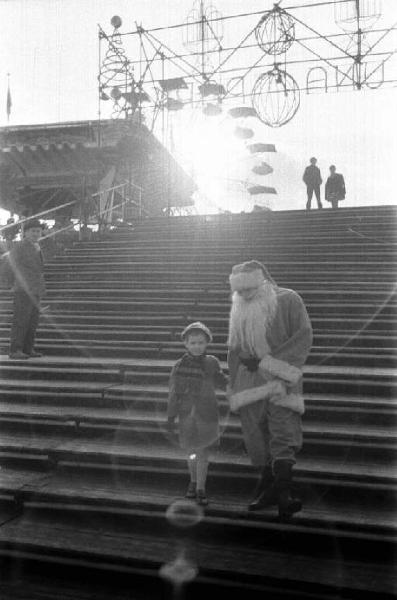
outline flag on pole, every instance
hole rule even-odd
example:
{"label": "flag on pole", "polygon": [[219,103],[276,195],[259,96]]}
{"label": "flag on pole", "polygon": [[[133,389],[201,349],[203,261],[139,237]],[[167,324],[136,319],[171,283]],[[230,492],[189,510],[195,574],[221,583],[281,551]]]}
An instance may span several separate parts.
{"label": "flag on pole", "polygon": [[7,121],[9,122],[11,112],[12,102],[10,88],[10,77],[8,73],[8,80],[7,99],[6,103]]}

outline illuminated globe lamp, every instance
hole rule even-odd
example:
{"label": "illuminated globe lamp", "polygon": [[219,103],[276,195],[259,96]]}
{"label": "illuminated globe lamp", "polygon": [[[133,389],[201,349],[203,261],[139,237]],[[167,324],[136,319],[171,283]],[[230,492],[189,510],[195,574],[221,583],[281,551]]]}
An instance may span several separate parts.
{"label": "illuminated globe lamp", "polygon": [[294,78],[285,71],[281,70],[276,64],[273,69],[261,75],[256,81],[252,90],[252,103],[257,112],[259,119],[268,126],[275,128],[283,126],[291,120],[298,110],[300,103],[300,93],[298,85]]}
{"label": "illuminated globe lamp", "polygon": [[260,48],[267,54],[279,55],[285,53],[291,46],[295,39],[295,22],[292,16],[282,9],[276,4],[273,9],[267,12],[263,15],[255,29],[255,34],[256,40]]}
{"label": "illuminated globe lamp", "polygon": [[122,24],[122,20],[118,15],[114,15],[111,19],[110,23],[115,29],[119,29],[120,28]]}

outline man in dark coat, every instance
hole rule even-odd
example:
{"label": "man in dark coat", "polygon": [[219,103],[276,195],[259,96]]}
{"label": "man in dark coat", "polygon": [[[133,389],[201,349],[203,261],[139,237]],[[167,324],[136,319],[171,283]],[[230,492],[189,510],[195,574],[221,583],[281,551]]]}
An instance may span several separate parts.
{"label": "man in dark coat", "polygon": [[14,274],[14,282],[13,289],[14,295],[12,323],[11,327],[9,356],[13,359],[26,359],[42,355],[34,350],[34,342],[39,319],[40,301],[45,291],[43,256],[38,242],[42,233],[42,228],[39,220],[33,219],[26,223],[24,230],[24,239],[15,244],[9,255],[9,262]]}
{"label": "man in dark coat", "polygon": [[303,180],[306,185],[307,189],[307,200],[306,209],[310,211],[312,197],[314,191],[317,201],[318,209],[322,209],[322,206],[320,196],[320,187],[322,180],[320,170],[316,165],[317,160],[314,156],[310,160],[310,165],[306,167],[305,172],[304,170]]}
{"label": "man in dark coat", "polygon": [[332,164],[330,167],[330,175],[327,180],[325,188],[325,200],[331,203],[333,209],[338,209],[338,201],[345,199],[346,193],[345,183],[343,175],[339,173],[336,173],[336,167]]}

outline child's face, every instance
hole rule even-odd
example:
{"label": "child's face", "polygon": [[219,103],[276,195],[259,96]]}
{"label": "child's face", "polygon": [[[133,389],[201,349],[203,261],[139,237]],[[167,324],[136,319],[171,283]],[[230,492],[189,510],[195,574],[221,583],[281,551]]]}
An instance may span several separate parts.
{"label": "child's face", "polygon": [[189,353],[195,356],[199,356],[205,353],[206,348],[208,343],[207,338],[204,333],[191,333],[185,340],[185,346]]}

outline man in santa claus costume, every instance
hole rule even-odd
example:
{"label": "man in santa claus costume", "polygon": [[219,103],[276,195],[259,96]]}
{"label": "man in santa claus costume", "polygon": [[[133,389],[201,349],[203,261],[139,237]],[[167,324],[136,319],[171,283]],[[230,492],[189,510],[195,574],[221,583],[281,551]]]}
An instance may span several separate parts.
{"label": "man in santa claus costume", "polygon": [[302,369],[312,346],[312,329],[305,306],[300,296],[292,290],[278,287],[263,263],[254,260],[233,266],[230,278],[232,297],[228,343],[229,347],[228,358],[230,381],[230,398],[232,409],[239,410],[246,448],[253,465],[260,469],[260,476],[255,496],[248,510],[258,510],[271,505],[278,505],[280,518],[288,518],[303,507],[301,501],[291,493],[293,467],[296,454],[302,446],[301,416],[304,411],[302,392]]}

